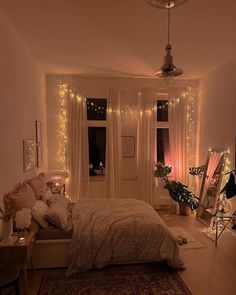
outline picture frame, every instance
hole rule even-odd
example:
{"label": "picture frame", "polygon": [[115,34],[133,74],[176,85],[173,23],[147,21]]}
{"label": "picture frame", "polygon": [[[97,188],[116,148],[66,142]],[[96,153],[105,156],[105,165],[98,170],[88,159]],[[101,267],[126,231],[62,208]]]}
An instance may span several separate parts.
{"label": "picture frame", "polygon": [[38,144],[37,147],[37,167],[41,167],[43,164],[43,146],[40,144]]}
{"label": "picture frame", "polygon": [[42,134],[41,121],[37,121],[36,119],[35,123],[36,127],[36,143],[41,143],[42,141]]}
{"label": "picture frame", "polygon": [[122,153],[122,158],[135,158],[135,136],[123,136],[121,137]]}
{"label": "picture frame", "polygon": [[35,140],[30,139],[26,139],[24,140],[23,141],[23,171],[26,172],[31,170],[36,167],[36,144]]}

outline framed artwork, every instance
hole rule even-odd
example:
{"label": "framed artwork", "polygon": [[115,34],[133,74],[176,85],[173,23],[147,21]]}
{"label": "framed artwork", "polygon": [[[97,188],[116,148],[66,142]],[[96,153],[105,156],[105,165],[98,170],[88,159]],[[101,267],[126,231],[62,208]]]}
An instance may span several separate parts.
{"label": "framed artwork", "polygon": [[121,137],[122,151],[122,157],[125,158],[134,158],[135,156],[135,136],[123,136]]}
{"label": "framed artwork", "polygon": [[24,172],[28,171],[36,167],[36,145],[35,140],[27,139],[25,140],[23,140],[23,168]]}
{"label": "framed artwork", "polygon": [[37,147],[37,167],[41,167],[43,164],[43,148],[41,144],[38,144]]}
{"label": "framed artwork", "polygon": [[41,143],[42,141],[42,132],[41,125],[41,121],[36,121],[36,141],[37,143]]}

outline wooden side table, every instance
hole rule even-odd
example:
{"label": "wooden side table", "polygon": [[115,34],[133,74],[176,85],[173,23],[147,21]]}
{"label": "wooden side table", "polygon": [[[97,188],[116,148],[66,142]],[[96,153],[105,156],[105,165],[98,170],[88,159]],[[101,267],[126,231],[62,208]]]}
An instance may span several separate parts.
{"label": "wooden side table", "polygon": [[13,235],[11,241],[5,241],[7,242],[1,241],[0,244],[0,263],[7,264],[18,265],[21,269],[23,265],[24,274],[26,289],[27,295],[28,293],[28,289],[27,268],[27,263],[31,263],[31,259],[34,245],[35,233],[36,232],[30,231],[24,235],[25,239],[25,241],[23,242],[19,242],[16,235]]}

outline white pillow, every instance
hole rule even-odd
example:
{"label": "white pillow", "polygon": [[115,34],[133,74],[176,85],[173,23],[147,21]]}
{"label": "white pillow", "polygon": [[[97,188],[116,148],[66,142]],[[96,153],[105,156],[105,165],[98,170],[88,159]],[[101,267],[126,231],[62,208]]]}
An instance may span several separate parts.
{"label": "white pillow", "polygon": [[47,205],[42,201],[41,200],[37,200],[33,207],[31,212],[33,217],[35,221],[39,223],[39,225],[43,227],[44,228],[48,228],[49,226],[49,224],[47,220],[46,219],[46,215],[49,209]]}
{"label": "white pillow", "polygon": [[52,206],[57,205],[67,209],[68,207],[71,203],[70,199],[62,195],[58,194],[53,194],[51,198],[50,199],[50,206]]}
{"label": "white pillow", "polygon": [[52,203],[46,214],[46,219],[53,225],[63,229],[63,230],[67,230],[68,228],[68,224],[70,216],[70,212],[64,207],[54,203],[53,205]]}
{"label": "white pillow", "polygon": [[50,204],[50,200],[53,195],[50,189],[48,189],[45,194],[41,195],[41,199],[48,207]]}

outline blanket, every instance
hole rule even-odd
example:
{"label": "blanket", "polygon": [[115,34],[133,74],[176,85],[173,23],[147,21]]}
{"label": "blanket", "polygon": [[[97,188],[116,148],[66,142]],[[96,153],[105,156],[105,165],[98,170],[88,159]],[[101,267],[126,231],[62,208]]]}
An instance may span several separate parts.
{"label": "blanket", "polygon": [[67,273],[69,275],[78,272],[88,270],[94,268],[101,268],[107,265],[125,263],[134,263],[166,261],[172,267],[179,268],[184,265],[179,257],[179,251],[174,238],[165,225],[156,211],[146,202],[132,199],[101,199],[97,200],[92,199],[88,200],[80,200],[74,204],[72,213],[73,227],[73,237],[69,249],[69,265]]}

